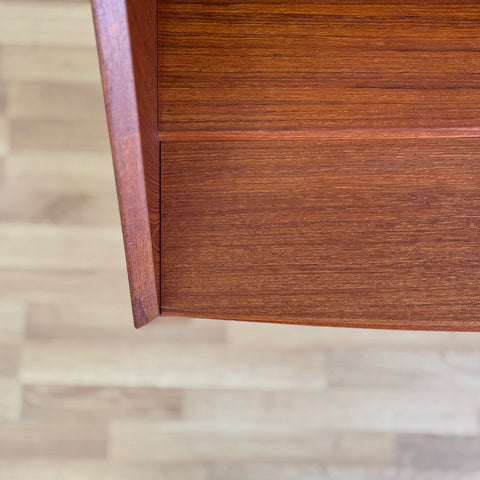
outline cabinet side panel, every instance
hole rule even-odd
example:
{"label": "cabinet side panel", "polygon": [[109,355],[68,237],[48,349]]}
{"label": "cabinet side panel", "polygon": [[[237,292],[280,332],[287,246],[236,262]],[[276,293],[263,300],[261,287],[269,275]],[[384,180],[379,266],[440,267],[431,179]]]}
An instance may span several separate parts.
{"label": "cabinet side panel", "polygon": [[[153,89],[156,89],[156,74],[149,78],[148,71],[141,73],[146,62],[131,58],[139,56],[142,49],[147,56],[147,45],[142,45],[139,34],[140,28],[139,23],[147,19],[148,5],[154,6],[152,1],[142,2],[141,7],[137,2],[138,11],[129,17],[128,0],[92,0],[104,92],[122,224],[135,325],[141,326],[159,315],[158,292],[154,249],[152,245],[152,231],[158,233],[158,228],[151,228],[154,223],[153,213],[155,200],[148,201],[153,192],[158,192],[158,187],[152,188],[155,175],[155,165],[158,165],[158,138],[155,127],[156,100],[153,104],[153,110],[145,108],[148,92],[139,97],[135,93],[141,90],[138,84],[141,75],[146,74],[142,81],[146,84],[153,83]],[[153,116],[153,124],[148,126]],[[156,214],[158,220],[158,201]]]}
{"label": "cabinet side panel", "polygon": [[160,273],[159,247],[160,235],[160,182],[158,124],[157,69],[157,0],[126,0],[130,38],[137,102],[144,174],[148,207],[149,221],[151,233],[154,266],[157,292],[159,291]]}

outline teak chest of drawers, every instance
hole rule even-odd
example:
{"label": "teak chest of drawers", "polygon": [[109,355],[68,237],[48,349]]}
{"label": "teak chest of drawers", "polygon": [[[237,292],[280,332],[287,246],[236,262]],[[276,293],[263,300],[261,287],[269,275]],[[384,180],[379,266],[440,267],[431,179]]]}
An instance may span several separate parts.
{"label": "teak chest of drawers", "polygon": [[480,330],[480,5],[478,1],[336,1],[246,0],[93,0],[97,35],[136,326],[141,326],[161,314],[321,325],[436,330]]}

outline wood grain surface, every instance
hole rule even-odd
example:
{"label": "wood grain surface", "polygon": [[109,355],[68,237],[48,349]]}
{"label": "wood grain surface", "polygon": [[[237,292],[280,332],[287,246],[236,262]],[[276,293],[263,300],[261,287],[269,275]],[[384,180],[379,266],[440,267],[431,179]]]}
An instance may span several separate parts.
{"label": "wood grain surface", "polygon": [[[159,284],[160,280],[159,263],[160,222],[159,214],[160,194],[160,146],[158,137],[157,60],[157,0],[126,0],[129,28],[131,55],[133,66],[140,132],[142,155],[142,160],[148,209],[148,213],[155,277],[155,284],[157,291],[157,304],[159,301]],[[153,320],[155,315],[148,319]]]}
{"label": "wood grain surface", "polygon": [[164,313],[236,319],[385,328],[480,330],[479,278],[479,206],[478,159],[480,76],[479,50],[480,8],[477,1],[445,2],[266,1],[219,2],[212,0],[163,1],[159,3],[159,137],[162,142],[162,171],[161,304]]}
{"label": "wood grain surface", "polygon": [[431,139],[287,141],[187,142],[165,142],[162,149],[162,309],[165,313],[236,319],[391,328],[462,330],[479,329],[480,265],[477,255],[480,229],[479,150],[478,139]]}
{"label": "wood grain surface", "polygon": [[159,144],[156,123],[157,114],[156,83],[156,0],[145,0],[140,4],[127,0],[92,0],[101,69],[120,208],[135,325],[139,327],[159,316],[159,265],[158,248],[159,226],[158,210],[159,198]]}
{"label": "wood grain surface", "polygon": [[475,1],[384,1],[362,2],[347,0],[321,2],[284,0],[280,2],[258,0],[231,2],[212,0],[162,0],[159,4],[159,72],[160,128],[162,132],[200,130],[314,130],[324,128],[472,127],[478,125],[480,63],[478,59],[480,19],[480,5]]}
{"label": "wood grain surface", "polygon": [[478,480],[480,471],[480,360],[479,333],[400,331],[313,327],[250,322],[236,322],[163,316],[141,329],[133,331],[121,232],[90,6],[86,0],[1,0],[0,5],[0,299],[0,480]]}

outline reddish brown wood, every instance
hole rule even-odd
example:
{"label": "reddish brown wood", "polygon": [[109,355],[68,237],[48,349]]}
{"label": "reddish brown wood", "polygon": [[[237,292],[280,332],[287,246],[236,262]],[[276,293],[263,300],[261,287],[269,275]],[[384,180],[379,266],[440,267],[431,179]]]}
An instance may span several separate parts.
{"label": "reddish brown wood", "polygon": [[480,5],[473,1],[445,2],[441,1],[361,2],[351,0],[301,1],[268,1],[164,0],[159,7],[159,134],[162,141],[162,308],[165,313],[249,320],[364,327],[446,330],[480,330],[480,265],[478,261],[480,189],[478,184],[480,79],[479,49]]}
{"label": "reddish brown wood", "polygon": [[160,169],[159,162],[160,158],[158,133],[157,62],[157,0],[126,0],[127,7],[132,56],[134,73],[143,164],[151,234],[156,287],[159,293],[160,271],[159,248],[160,236],[160,217],[159,213],[160,199]]}
{"label": "reddish brown wood", "polygon": [[306,141],[166,142],[162,148],[162,269],[162,312],[170,314],[248,320],[363,327],[444,330],[480,330],[480,261],[478,257],[480,242],[480,146],[478,138],[432,138],[428,139],[366,139]]}
{"label": "reddish brown wood", "polygon": [[467,127],[463,128],[407,128],[373,129],[369,128],[359,129],[343,129],[339,130],[333,129],[311,130],[256,130],[252,131],[246,130],[225,131],[221,130],[211,131],[173,131],[160,133],[160,140],[164,142],[173,142],[233,141],[266,140],[273,141],[300,140],[343,139],[349,140],[354,139],[401,139],[414,138],[418,139],[425,138],[465,138],[480,137],[480,127]]}
{"label": "reddish brown wood", "polygon": [[164,132],[258,130],[310,130],[354,128],[469,127],[478,125],[480,97],[478,53],[480,49],[480,5],[478,1],[411,1],[301,0],[243,0],[232,2],[213,0],[162,0],[159,4],[160,131]]}
{"label": "reddish brown wood", "polygon": [[92,0],[103,84],[121,215],[135,325],[141,326],[159,315],[158,287],[159,281],[159,147],[157,123],[156,64],[156,0],[145,0],[139,3],[132,0]]}
{"label": "reddish brown wood", "polygon": [[[136,322],[138,327],[159,314],[158,294],[161,285],[161,311],[166,314],[322,325],[443,330],[480,330],[480,264],[476,256],[480,245],[479,126],[480,84],[480,6],[478,1],[394,1],[315,0],[242,0],[230,3],[213,0],[161,0],[157,11],[154,0],[94,0],[96,24]],[[159,139],[162,143],[162,169],[159,177]],[[161,230],[161,260],[157,254]]]}

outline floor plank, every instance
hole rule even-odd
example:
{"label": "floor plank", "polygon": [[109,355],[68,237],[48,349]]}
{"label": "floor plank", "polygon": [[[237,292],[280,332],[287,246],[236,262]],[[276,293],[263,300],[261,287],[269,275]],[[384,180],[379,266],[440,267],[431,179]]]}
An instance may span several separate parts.
{"label": "floor plank", "polygon": [[114,387],[35,385],[24,385],[22,396],[23,400],[22,413],[24,418],[32,420],[50,419],[53,421],[60,418],[75,419],[82,421],[91,419],[102,420],[120,417],[133,417],[158,419],[179,419],[181,411],[181,391],[177,389],[164,389],[148,388]]}
{"label": "floor plank", "polygon": [[[147,462],[153,460],[165,463],[180,462],[213,462],[226,461],[235,462],[268,461],[272,462],[283,461],[309,462],[314,461],[339,464],[360,464],[364,465],[393,462],[394,438],[389,434],[359,432],[333,433],[315,427],[280,423],[252,422],[237,423],[233,422],[145,422],[125,420],[116,420],[111,424],[109,458]],[[140,435],[150,446],[149,450],[131,440]],[[208,437],[204,436],[208,430]]]}
{"label": "floor plank", "polygon": [[452,350],[446,351],[424,350],[399,350],[377,349],[340,350],[328,353],[327,360],[328,383],[333,386],[344,386],[397,388],[401,387],[419,389],[467,391],[478,392],[480,388],[479,374],[480,368],[480,356],[478,350],[474,351]]}
{"label": "floor plank", "polygon": [[318,427],[322,430],[337,431],[359,431],[438,434],[467,435],[474,436],[480,434],[480,426],[478,420],[478,396],[454,392],[449,395],[444,394],[440,399],[436,391],[413,391],[406,389],[393,389],[363,388],[359,386],[355,388],[331,388],[322,392],[282,391],[238,391],[189,389],[184,394],[184,406],[183,415],[187,420],[204,421],[244,422],[253,421],[289,422]]}
{"label": "floor plank", "polygon": [[49,341],[29,340],[24,345],[20,376],[23,382],[39,385],[44,384],[77,385],[108,385],[143,386],[177,388],[190,386],[208,388],[253,388],[261,390],[299,388],[317,390],[325,388],[325,378],[323,369],[324,357],[323,352],[311,351],[285,353],[242,350],[235,350],[216,345],[197,343],[189,345],[180,356],[178,343],[161,342],[161,349],[157,339],[143,341],[139,337],[108,344],[100,339],[96,341],[54,340]]}
{"label": "floor plank", "polygon": [[63,421],[58,420],[53,422],[47,418],[37,421],[22,420],[16,423],[2,422],[0,430],[0,449],[2,458],[89,458],[96,459],[105,457],[107,444],[106,439],[106,426],[100,422],[82,420],[81,422],[70,419]]}

